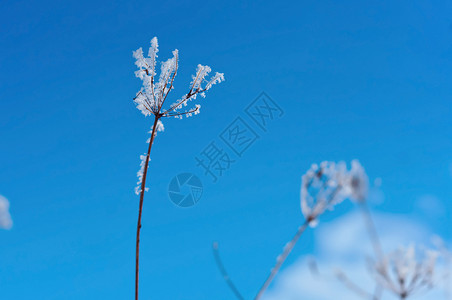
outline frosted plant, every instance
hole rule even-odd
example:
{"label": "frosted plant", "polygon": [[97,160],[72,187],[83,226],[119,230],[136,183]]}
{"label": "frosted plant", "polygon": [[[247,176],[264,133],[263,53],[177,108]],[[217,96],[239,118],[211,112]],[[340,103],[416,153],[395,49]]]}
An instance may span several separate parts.
{"label": "frosted plant", "polygon": [[4,197],[0,195],[0,229],[11,229],[11,228],[13,224],[11,216],[9,212],[9,204],[8,200]]}
{"label": "frosted plant", "polygon": [[318,221],[319,216],[323,214],[326,210],[331,209],[336,205],[340,203],[347,198],[357,201],[362,201],[367,195],[368,178],[364,170],[358,161],[353,160],[351,170],[347,170],[346,164],[342,162],[337,163],[325,161],[318,165],[314,163],[311,167],[302,177],[300,197],[301,210],[305,218],[305,222],[299,227],[294,237],[285,246],[282,253],[278,257],[275,265],[263,285],[258,292],[255,300],[260,299],[276,275],[297,242],[308,226],[315,227]]}
{"label": "frosted plant", "polygon": [[351,164],[352,166],[350,171],[348,171],[344,162],[337,163],[325,161],[319,165],[313,164],[309,170],[302,176],[301,193],[301,210],[306,219],[311,226],[316,226],[318,217],[328,209],[332,209],[335,205],[347,198],[357,201],[362,201],[367,197],[368,183],[368,178],[362,166],[357,160],[353,160]]}
{"label": "frosted plant", "polygon": [[367,175],[363,167],[358,160],[353,160],[351,163],[351,169],[348,174],[347,178],[348,181],[346,185],[348,189],[349,198],[357,202],[361,202],[366,200],[368,194],[369,186],[369,180]]}
{"label": "frosted plant", "polygon": [[314,164],[311,167],[302,177],[301,192],[301,201],[300,203],[302,212],[308,222],[311,226],[315,226],[317,223],[317,218],[326,210],[343,201],[348,196],[347,181],[347,172],[345,163],[341,162],[337,164],[333,162],[324,161],[320,165]]}
{"label": "frosted plant", "polygon": [[182,118],[183,114],[188,117],[199,113],[200,108],[200,104],[194,104],[191,108],[181,111],[182,108],[186,107],[191,100],[195,100],[198,95],[205,98],[205,92],[209,90],[213,85],[224,81],[224,74],[217,72],[207,80],[207,77],[211,71],[210,67],[199,64],[190,84],[188,93],[184,95],[165,109],[164,105],[169,93],[174,87],[174,80],[178,70],[178,66],[179,55],[177,49],[172,52],[173,57],[162,63],[160,75],[157,82],[157,76],[156,69],[157,65],[156,61],[158,50],[158,42],[155,36],[151,41],[151,46],[149,49],[148,57],[144,58],[142,47],[133,52],[138,69],[134,74],[141,79],[144,84],[134,99],[138,109],[146,116],[150,115],[154,115],[157,121],[161,118],[168,117]]}
{"label": "frosted plant", "polygon": [[410,246],[406,248],[402,247],[395,251],[385,256],[381,259],[370,263],[370,269],[373,276],[380,286],[390,291],[401,299],[405,299],[422,290],[432,288],[434,284],[434,274],[435,266],[438,255],[438,251],[428,250],[424,250],[422,257],[417,257],[414,246]]}
{"label": "frosted plant", "polygon": [[210,66],[198,65],[196,71],[188,88],[188,92],[170,105],[166,105],[167,98],[170,92],[174,87],[174,80],[177,74],[179,63],[179,54],[177,49],[172,52],[173,57],[162,63],[160,73],[157,80],[157,64],[158,42],[155,36],[151,41],[151,46],[148,52],[148,57],[144,57],[142,47],[135,51],[133,53],[138,69],[135,73],[136,77],[142,80],[142,86],[136,95],[134,101],[138,109],[146,116],[154,116],[154,121],[152,127],[147,154],[141,156],[140,170],[137,174],[139,180],[138,185],[135,191],[140,197],[136,243],[136,262],[135,285],[135,299],[138,299],[139,261],[139,250],[142,210],[143,205],[144,193],[147,189],[145,186],[147,173],[152,145],[157,131],[163,131],[164,127],[161,119],[169,117],[181,118],[185,115],[187,117],[200,113],[200,104],[188,105],[191,101],[197,99],[198,95],[205,98],[205,93],[214,85],[224,81],[224,75],[218,72],[209,78],[208,77],[211,70]]}

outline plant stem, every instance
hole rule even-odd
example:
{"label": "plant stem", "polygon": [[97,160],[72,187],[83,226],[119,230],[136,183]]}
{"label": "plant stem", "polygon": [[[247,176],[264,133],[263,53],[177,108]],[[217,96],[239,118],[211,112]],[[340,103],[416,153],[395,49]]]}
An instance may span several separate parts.
{"label": "plant stem", "polygon": [[308,227],[309,221],[306,221],[304,224],[299,227],[296,233],[292,239],[285,247],[282,254],[278,257],[276,265],[272,269],[270,274],[259,291],[257,295],[254,299],[255,300],[259,300],[269,286],[281,267],[292,250],[298,240],[303,233],[306,229]]}
{"label": "plant stem", "polygon": [[369,236],[371,240],[374,251],[377,258],[378,259],[382,259],[383,257],[383,252],[379,237],[376,228],[375,224],[372,218],[371,213],[368,206],[366,201],[362,201],[359,205],[361,209]]}
{"label": "plant stem", "polygon": [[336,278],[346,287],[357,295],[364,299],[377,299],[374,297],[375,296],[368,293],[359,286],[350,280],[346,275],[346,274],[339,270],[336,274]]}
{"label": "plant stem", "polygon": [[146,178],[150,155],[155,135],[157,124],[159,118],[156,114],[153,126],[150,140],[148,150],[144,167],[143,175],[141,185],[140,199],[139,206],[139,212],[137,225],[136,248],[136,262],[135,283],[135,300],[138,300],[139,280],[139,251],[140,239],[141,223],[143,203],[145,188]]}
{"label": "plant stem", "polygon": [[213,252],[217,266],[220,271],[223,278],[236,297],[236,298],[240,300],[244,300],[243,296],[240,293],[232,281],[225,268],[222,262],[219,252],[218,247],[218,243],[214,242],[216,243],[213,243]]}

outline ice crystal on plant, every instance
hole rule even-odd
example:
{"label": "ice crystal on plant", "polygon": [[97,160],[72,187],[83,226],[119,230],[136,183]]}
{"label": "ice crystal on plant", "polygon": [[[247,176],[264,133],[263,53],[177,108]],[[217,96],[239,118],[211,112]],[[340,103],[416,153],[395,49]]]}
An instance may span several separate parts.
{"label": "ice crystal on plant", "polygon": [[[140,159],[141,161],[140,165],[140,169],[137,173],[138,180],[137,185],[135,189],[135,193],[138,195],[140,194],[141,184],[143,179],[144,171],[147,156],[145,153],[144,155],[140,155]],[[148,188],[145,188],[145,191],[148,191]]]}
{"label": "ice crystal on plant", "polygon": [[207,80],[207,78],[212,69],[208,66],[199,64],[190,84],[188,93],[167,108],[163,107],[169,93],[174,87],[174,80],[176,76],[178,68],[179,54],[177,49],[172,52],[173,57],[162,63],[158,81],[156,81],[156,70],[157,62],[158,42],[155,36],[151,41],[151,47],[149,48],[148,57],[144,57],[142,47],[132,53],[136,61],[135,63],[138,69],[135,73],[137,77],[142,80],[143,85],[134,99],[137,107],[145,116],[154,115],[159,118],[164,117],[174,117],[179,118],[183,115],[190,116],[199,113],[199,105],[197,104],[185,111],[179,112],[180,109],[187,106],[190,101],[196,99],[198,94],[205,98],[205,93],[214,85],[224,81],[224,73],[217,73]]}
{"label": "ice crystal on plant", "polygon": [[[144,57],[143,50],[141,47],[132,53],[138,70],[134,73],[142,82],[142,86],[136,95],[134,101],[137,107],[145,116],[154,115],[157,121],[155,128],[150,133],[154,132],[154,136],[159,132],[164,131],[164,126],[160,119],[164,117],[173,117],[182,119],[183,115],[189,117],[193,115],[197,115],[200,111],[200,105],[196,104],[191,108],[181,111],[182,108],[187,106],[190,101],[196,99],[198,94],[205,98],[205,93],[214,85],[224,81],[224,74],[216,72],[211,78],[207,79],[211,70],[211,67],[199,64],[190,84],[188,93],[168,107],[164,107],[165,102],[170,92],[174,87],[174,80],[177,74],[179,63],[179,53],[177,49],[172,52],[172,57],[161,63],[160,74],[157,81],[157,73],[156,71],[157,65],[158,41],[155,36],[151,41],[151,45],[148,52],[148,57]],[[146,156],[141,156],[142,160],[141,164],[141,168],[138,174],[139,179],[138,186],[134,191],[139,195],[140,185],[143,178],[143,174],[145,167],[145,160]],[[152,137],[147,140],[147,144],[151,142]]]}
{"label": "ice crystal on plant", "polygon": [[162,121],[160,120],[157,121],[157,126],[156,130],[159,132],[163,132],[164,130],[164,126]]}
{"label": "ice crystal on plant", "polygon": [[424,250],[423,256],[417,257],[414,245],[405,248],[401,247],[400,248],[377,261],[371,261],[370,268],[373,276],[379,285],[397,295],[402,299],[405,299],[421,290],[433,287],[434,283],[434,274],[436,262],[439,252],[431,250]]}
{"label": "ice crystal on plant", "polygon": [[341,162],[337,163],[333,162],[325,161],[319,165],[313,164],[309,170],[302,176],[301,193],[301,209],[303,214],[311,226],[316,226],[318,217],[327,209],[331,209],[337,204],[348,198],[358,201],[362,201],[367,197],[368,183],[368,179],[364,169],[358,161],[354,160],[350,171],[348,171],[345,163]]}

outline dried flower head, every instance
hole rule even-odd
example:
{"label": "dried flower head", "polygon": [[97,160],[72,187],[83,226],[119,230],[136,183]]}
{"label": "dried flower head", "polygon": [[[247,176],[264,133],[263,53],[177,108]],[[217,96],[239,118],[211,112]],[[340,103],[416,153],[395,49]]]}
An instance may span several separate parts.
{"label": "dried flower head", "polygon": [[177,49],[172,52],[173,57],[162,63],[161,68],[160,75],[157,82],[157,74],[156,70],[157,64],[158,42],[155,36],[151,41],[151,47],[149,48],[148,57],[144,57],[142,47],[135,51],[133,53],[138,69],[134,74],[143,81],[143,86],[134,99],[138,109],[146,116],[150,115],[154,115],[159,118],[166,117],[171,117],[182,118],[183,114],[188,117],[199,113],[200,105],[196,104],[192,107],[181,112],[180,110],[188,104],[192,100],[196,99],[198,95],[205,97],[205,92],[209,90],[213,85],[224,81],[224,73],[217,73],[208,79],[207,78],[212,69],[208,66],[198,65],[195,75],[192,76],[192,80],[190,84],[188,93],[184,95],[178,100],[166,108],[163,107],[169,93],[174,87],[174,80],[178,70],[178,66],[179,54]]}
{"label": "dried flower head", "polygon": [[303,214],[311,226],[316,226],[318,217],[326,210],[331,209],[337,204],[348,198],[358,201],[362,201],[367,197],[368,183],[368,178],[361,164],[356,160],[354,160],[350,171],[348,171],[345,162],[338,163],[325,161],[319,165],[313,164],[309,170],[302,176],[301,193],[301,209]]}
{"label": "dried flower head", "polygon": [[406,248],[402,247],[379,260],[370,262],[370,270],[373,276],[379,285],[395,294],[402,299],[404,299],[424,289],[429,289],[433,287],[434,283],[434,272],[436,262],[439,252],[431,250],[424,250],[421,257],[416,255],[415,247],[412,245]]}

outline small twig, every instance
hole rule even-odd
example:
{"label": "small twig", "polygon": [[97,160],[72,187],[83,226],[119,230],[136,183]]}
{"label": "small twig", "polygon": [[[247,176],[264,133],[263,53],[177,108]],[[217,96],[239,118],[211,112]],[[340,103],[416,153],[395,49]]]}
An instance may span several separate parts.
{"label": "small twig", "polygon": [[349,289],[359,296],[365,299],[376,299],[373,295],[367,292],[360,287],[354,283],[346,276],[344,272],[337,270],[337,272],[335,272],[335,277]]}
{"label": "small twig", "polygon": [[[175,69],[173,75],[171,79],[170,86],[168,89],[168,90],[159,107],[159,112],[163,106],[164,103],[167,97],[173,86],[174,78],[176,77],[178,69],[178,55],[176,52],[175,59]],[[166,88],[166,83],[165,86]],[[164,92],[164,89],[163,90]]]}
{"label": "small twig", "polygon": [[380,300],[382,296],[382,294],[384,290],[381,285],[377,284],[375,288],[374,293],[372,299],[375,300]]}
{"label": "small twig", "polygon": [[178,102],[170,106],[164,113],[165,114],[167,114],[173,111],[179,107],[180,106],[181,106],[188,100],[193,96],[197,94],[202,93],[206,91],[206,89],[200,90],[202,89],[199,89],[192,93],[192,90],[190,90],[188,94],[182,99]]}
{"label": "small twig", "polygon": [[274,278],[285,261],[295,245],[298,240],[308,226],[308,224],[313,220],[307,219],[304,223],[304,224],[299,227],[296,233],[290,242],[286,245],[282,254],[278,257],[276,265],[273,267],[269,275],[254,299],[256,300],[260,299],[263,294],[266,290]]}
{"label": "small twig", "polygon": [[321,274],[320,274],[318,266],[316,261],[313,257],[309,257],[311,258],[308,258],[308,266],[309,270],[311,273],[311,275],[315,276],[320,277]]}
{"label": "small twig", "polygon": [[214,242],[212,246],[213,252],[214,257],[218,268],[223,277],[223,278],[236,297],[240,300],[244,300],[243,296],[240,293],[230,278],[222,262],[219,252],[218,247],[218,243]]}
{"label": "small twig", "polygon": [[162,117],[167,117],[180,116],[196,112],[200,108],[196,107],[192,109],[191,110],[179,113],[166,113],[166,112],[162,114]]}
{"label": "small twig", "polygon": [[383,255],[383,252],[381,244],[375,224],[372,218],[371,213],[368,206],[366,201],[362,201],[359,206],[361,210],[368,233],[376,256],[378,260],[382,259]]}

